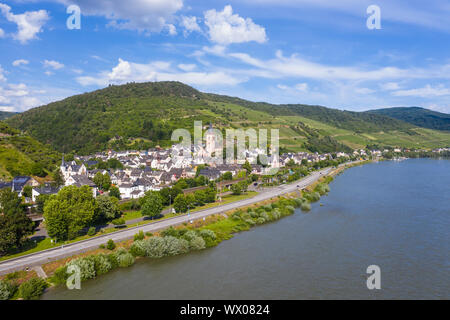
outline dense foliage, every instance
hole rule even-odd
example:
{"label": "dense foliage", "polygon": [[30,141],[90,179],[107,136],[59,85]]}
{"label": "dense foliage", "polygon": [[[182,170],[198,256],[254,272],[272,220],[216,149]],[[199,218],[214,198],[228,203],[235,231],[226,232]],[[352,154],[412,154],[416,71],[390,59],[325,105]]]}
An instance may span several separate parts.
{"label": "dense foliage", "polygon": [[371,113],[386,116],[407,122],[414,125],[421,127],[437,130],[450,131],[450,114],[446,114],[422,108],[418,107],[398,107],[396,108],[391,108],[372,110],[368,112]]}

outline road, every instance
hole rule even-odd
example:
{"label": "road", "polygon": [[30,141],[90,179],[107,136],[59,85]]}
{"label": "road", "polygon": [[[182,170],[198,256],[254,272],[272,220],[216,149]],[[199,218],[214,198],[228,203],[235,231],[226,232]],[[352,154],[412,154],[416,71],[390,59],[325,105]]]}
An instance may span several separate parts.
{"label": "road", "polygon": [[259,194],[252,198],[234,202],[227,204],[185,215],[170,218],[145,225],[126,229],[112,233],[66,245],[11,259],[0,263],[0,275],[22,270],[29,269],[57,260],[91,250],[96,249],[102,244],[104,244],[110,239],[117,242],[133,238],[135,234],[140,231],[147,232],[153,232],[173,226],[204,218],[211,215],[223,213],[227,211],[259,202],[304,188],[331,172],[332,168],[328,168],[315,172],[301,180],[291,184],[288,184],[266,189]]}

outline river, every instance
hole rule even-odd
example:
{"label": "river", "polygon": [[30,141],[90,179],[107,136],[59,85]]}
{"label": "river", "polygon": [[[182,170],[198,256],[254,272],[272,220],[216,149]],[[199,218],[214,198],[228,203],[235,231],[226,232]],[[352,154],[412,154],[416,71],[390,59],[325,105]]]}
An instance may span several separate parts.
{"label": "river", "polygon": [[[99,278],[82,283],[82,290],[68,290],[63,287],[50,289],[42,299],[450,299],[450,160],[411,159],[400,162],[389,161],[364,165],[346,170],[330,184],[331,192],[314,205],[308,214],[298,211],[293,215],[236,235],[233,239],[223,242],[217,247],[186,255],[158,260],[142,259],[130,268],[116,270]],[[381,290],[368,290],[366,284],[367,276],[366,270],[369,265],[378,265],[381,270]]]}

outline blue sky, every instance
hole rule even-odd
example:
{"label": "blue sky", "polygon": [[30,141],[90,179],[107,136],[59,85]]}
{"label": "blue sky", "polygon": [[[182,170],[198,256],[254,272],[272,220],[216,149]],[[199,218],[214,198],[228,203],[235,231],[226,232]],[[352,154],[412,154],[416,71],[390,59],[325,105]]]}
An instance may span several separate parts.
{"label": "blue sky", "polygon": [[[22,111],[76,94],[94,90],[108,85],[130,82],[178,80],[203,91],[237,96],[255,101],[314,104],[356,111],[393,106],[419,106],[450,113],[450,2],[442,0],[417,1],[366,0],[231,0],[227,1],[179,0],[54,0],[44,1],[28,0],[0,1],[0,111]],[[81,10],[81,30],[69,30],[65,24],[69,16],[66,11],[70,4],[77,4]],[[381,29],[368,29],[366,23],[370,15],[366,9],[371,5],[378,5],[381,13]]]}

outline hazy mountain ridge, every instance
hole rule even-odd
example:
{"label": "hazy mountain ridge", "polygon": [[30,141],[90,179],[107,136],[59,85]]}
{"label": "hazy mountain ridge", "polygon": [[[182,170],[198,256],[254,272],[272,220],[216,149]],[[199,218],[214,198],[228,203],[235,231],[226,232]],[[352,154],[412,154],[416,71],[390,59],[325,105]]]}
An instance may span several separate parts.
{"label": "hazy mountain ridge", "polygon": [[371,110],[366,113],[368,113],[387,116],[393,118],[421,127],[437,130],[446,131],[450,131],[450,114],[442,113],[426,109],[419,107],[398,107],[394,108],[388,108],[375,110]]}
{"label": "hazy mountain ridge", "polygon": [[432,147],[442,144],[450,144],[450,135],[420,129],[411,124],[384,115],[336,110],[320,106],[300,105],[277,105],[261,102],[252,102],[238,98],[201,92],[180,82],[149,82],[147,83],[130,83],[118,86],[112,85],[100,90],[78,95],[21,113],[7,120],[11,126],[27,132],[33,137],[42,142],[51,145],[60,152],[90,153],[107,149],[145,148],[157,145],[167,146],[171,144],[170,138],[173,130],[179,128],[193,129],[193,120],[202,120],[205,124],[212,122],[216,128],[223,129],[229,127],[280,128],[280,143],[285,150],[328,151],[336,149],[364,147],[368,144],[416,146]]}

